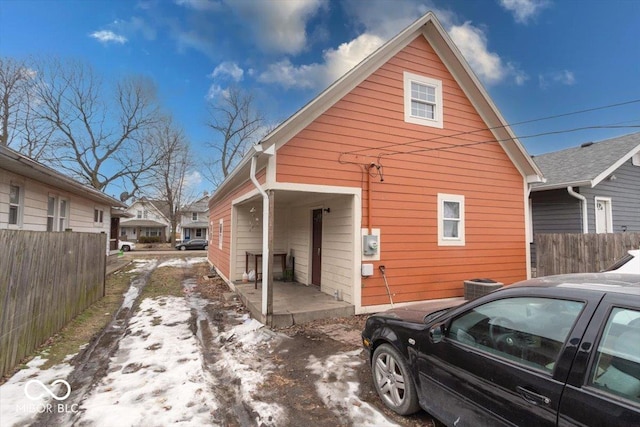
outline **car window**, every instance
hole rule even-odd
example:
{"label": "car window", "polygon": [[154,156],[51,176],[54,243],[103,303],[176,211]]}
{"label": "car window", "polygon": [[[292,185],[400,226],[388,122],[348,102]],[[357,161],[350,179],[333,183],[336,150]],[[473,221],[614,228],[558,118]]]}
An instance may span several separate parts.
{"label": "car window", "polygon": [[630,399],[636,402],[640,402],[640,311],[619,307],[613,309],[606,323],[596,354],[590,376],[590,384],[597,388],[612,394]]}
{"label": "car window", "polygon": [[521,297],[496,300],[476,307],[453,320],[447,335],[449,339],[546,371],[551,372],[567,337],[583,307],[583,302],[545,298]]}

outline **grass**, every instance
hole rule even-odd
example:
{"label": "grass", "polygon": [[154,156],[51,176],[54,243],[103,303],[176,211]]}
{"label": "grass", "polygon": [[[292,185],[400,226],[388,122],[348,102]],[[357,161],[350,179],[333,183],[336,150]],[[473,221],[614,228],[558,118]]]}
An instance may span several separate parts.
{"label": "grass", "polygon": [[[153,271],[148,281],[143,290],[139,302],[146,298],[153,298],[161,296],[174,296],[179,297],[184,296],[182,281],[186,278],[185,273],[182,268],[168,267],[161,267]],[[189,271],[189,277],[194,271]]]}
{"label": "grass", "polygon": [[86,309],[76,317],[58,333],[48,340],[44,348],[39,349],[36,354],[48,359],[41,369],[46,369],[52,366],[63,362],[68,355],[78,353],[81,346],[91,341],[111,320],[115,311],[120,307],[124,299],[123,295],[129,287],[132,276],[124,270],[115,274],[108,275],[106,279],[106,295],[101,299]]}

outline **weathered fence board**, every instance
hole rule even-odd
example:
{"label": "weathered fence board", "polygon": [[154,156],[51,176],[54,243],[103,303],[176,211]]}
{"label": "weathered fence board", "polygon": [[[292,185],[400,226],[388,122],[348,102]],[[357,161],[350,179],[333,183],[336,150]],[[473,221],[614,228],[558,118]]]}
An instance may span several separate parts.
{"label": "weathered fence board", "polygon": [[607,268],[626,254],[628,250],[640,248],[640,233],[615,233],[611,234],[536,234],[535,239],[537,277],[557,274],[591,272],[597,272]]}
{"label": "weathered fence board", "polygon": [[23,358],[61,329],[74,317],[104,295],[106,254],[106,234],[64,232],[59,233],[7,230],[0,230],[0,376],[12,369]]}

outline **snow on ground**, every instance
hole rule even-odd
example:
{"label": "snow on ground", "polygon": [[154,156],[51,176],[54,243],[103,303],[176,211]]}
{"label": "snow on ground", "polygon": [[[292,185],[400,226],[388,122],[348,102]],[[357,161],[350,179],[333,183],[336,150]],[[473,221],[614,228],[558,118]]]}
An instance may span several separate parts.
{"label": "snow on ground", "polygon": [[184,298],[172,297],[161,297],[154,299],[144,299],[129,324],[130,333],[121,340],[117,353],[112,357],[108,374],[82,403],[80,409],[84,412],[80,419],[96,426],[113,426],[116,419],[119,426],[156,424],[166,425],[175,424],[197,426],[211,424],[211,414],[217,407],[217,401],[212,392],[208,375],[203,369],[202,357],[197,341],[189,327],[190,307]]}
{"label": "snow on ground", "polygon": [[192,258],[186,258],[184,259],[180,258],[172,259],[165,261],[158,265],[158,267],[188,267],[197,264],[207,262],[207,257],[190,257]]}
{"label": "snow on ground", "polygon": [[4,384],[0,386],[0,426],[19,426],[27,425],[34,420],[36,416],[43,412],[56,412],[62,402],[53,399],[44,387],[50,390],[58,397],[64,396],[67,391],[66,387],[58,383],[52,387],[54,381],[64,380],[73,369],[69,364],[65,363],[57,365],[49,369],[43,370],[38,368],[47,361],[38,356],[27,363],[26,368],[19,371]]}
{"label": "snow on ground", "polygon": [[339,416],[347,416],[352,420],[352,425],[363,426],[396,426],[374,407],[358,398],[359,386],[356,372],[363,363],[358,356],[362,350],[355,350],[348,352],[332,355],[324,359],[319,359],[314,356],[310,356],[307,368],[321,378],[316,384],[316,390],[327,407],[332,409]]}

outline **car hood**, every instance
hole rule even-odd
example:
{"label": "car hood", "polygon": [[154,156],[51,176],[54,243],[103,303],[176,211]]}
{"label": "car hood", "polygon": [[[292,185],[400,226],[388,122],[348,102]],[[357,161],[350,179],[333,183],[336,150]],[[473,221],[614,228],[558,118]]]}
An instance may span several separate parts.
{"label": "car hood", "polygon": [[414,323],[423,323],[425,316],[441,310],[458,306],[467,301],[460,299],[451,299],[444,301],[429,301],[406,305],[401,307],[398,307],[376,314],[376,316],[396,319]]}

